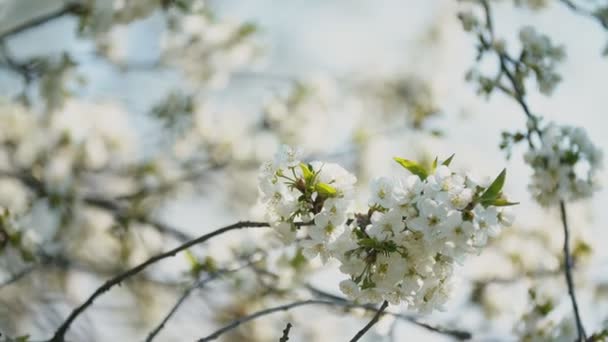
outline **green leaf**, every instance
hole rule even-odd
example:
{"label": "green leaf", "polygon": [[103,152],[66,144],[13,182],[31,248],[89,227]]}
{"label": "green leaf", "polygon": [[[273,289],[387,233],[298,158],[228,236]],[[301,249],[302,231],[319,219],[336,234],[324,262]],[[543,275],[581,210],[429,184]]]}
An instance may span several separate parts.
{"label": "green leaf", "polygon": [[299,164],[301,165],[299,165],[302,171],[303,176],[306,183],[308,183],[313,179],[315,175],[314,174],[306,164],[302,163]]}
{"label": "green leaf", "polygon": [[480,203],[491,203],[498,199],[504,185],[506,177],[506,169],[503,169],[501,173],[497,177],[490,185],[480,197],[479,200]]}
{"label": "green leaf", "polygon": [[442,165],[447,166],[449,166],[452,161],[454,156],[456,155],[454,154],[452,154],[449,158],[442,162]]}
{"label": "green leaf", "polygon": [[499,198],[487,203],[481,203],[484,205],[490,205],[499,207],[508,206],[518,205],[520,203],[518,202],[510,202],[507,200],[503,198]]}
{"label": "green leaf", "polygon": [[358,243],[360,246],[368,248],[375,248],[377,245],[376,241],[374,239],[370,238],[359,239]]}
{"label": "green leaf", "polygon": [[437,167],[438,163],[438,157],[436,157],[433,162],[431,168],[431,173],[434,173]]}
{"label": "green leaf", "polygon": [[332,197],[337,195],[337,190],[329,184],[320,182],[315,185],[315,189],[319,195],[320,195],[324,197]]}
{"label": "green leaf", "polygon": [[403,167],[409,171],[413,174],[418,176],[423,180],[427,178],[428,177],[428,173],[426,169],[424,167],[417,163],[413,161],[397,157],[392,158]]}

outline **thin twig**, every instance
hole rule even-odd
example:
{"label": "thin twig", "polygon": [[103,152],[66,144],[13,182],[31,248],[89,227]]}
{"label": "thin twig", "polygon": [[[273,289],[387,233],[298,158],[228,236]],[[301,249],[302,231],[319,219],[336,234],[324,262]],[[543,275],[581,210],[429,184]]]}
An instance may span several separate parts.
{"label": "thin twig", "polygon": [[29,274],[37,268],[36,265],[30,265],[11,275],[9,278],[0,283],[0,289],[11,284],[16,282],[22,278]]}
{"label": "thin twig", "polygon": [[[446,335],[459,340],[469,340],[473,335],[467,331],[446,328],[422,322],[411,316],[403,314],[390,312],[385,313],[400,320],[409,322],[432,332],[444,335]],[[334,301],[334,302],[343,303],[349,307],[363,309],[369,311],[376,311],[378,308],[370,304],[361,304],[349,302],[348,299],[321,290],[311,285],[306,285],[306,288],[314,295]]]}
{"label": "thin twig", "polygon": [[287,342],[289,339],[289,334],[292,327],[292,324],[288,322],[286,326],[280,339],[279,338],[279,342]]}
{"label": "thin twig", "polygon": [[368,323],[359,331],[357,333],[350,341],[351,342],[355,342],[365,335],[365,333],[375,325],[383,314],[383,313],[389,305],[388,301],[385,300],[380,307],[376,313]]}
{"label": "thin twig", "polygon": [[[88,205],[110,212],[117,220],[131,219],[142,224],[147,224],[153,227],[158,231],[162,233],[171,235],[179,241],[184,242],[194,239],[193,237],[183,232],[179,229],[149,217],[139,215],[134,217],[131,216],[123,205],[114,200],[96,196],[88,195],[81,200]],[[45,184],[39,180],[25,172],[12,172],[0,170],[0,177],[9,177],[14,178],[20,181],[41,197],[46,197],[50,195],[46,188]]]}
{"label": "thin twig", "polygon": [[602,16],[597,14],[592,10],[587,9],[580,6],[570,0],[560,0],[558,1],[564,5],[575,13],[598,21],[604,28],[608,29],[608,22]]}
{"label": "thin twig", "polygon": [[579,311],[572,275],[572,256],[570,252],[569,241],[569,229],[567,221],[567,216],[565,204],[563,200],[560,200],[560,208],[561,218],[564,230],[564,271],[568,288],[569,296],[571,300],[575,318],[578,332],[578,341],[586,341],[587,337],[585,331]]}
{"label": "thin twig", "polygon": [[250,228],[269,227],[268,223],[262,222],[241,221],[236,223],[223,227],[189,241],[171,250],[152,257],[140,264],[118,275],[107,281],[92,294],[86,301],[71,312],[71,313],[59,327],[53,336],[49,341],[54,342],[63,342],[65,339],[65,335],[73,322],[76,318],[92,305],[96,298],[100,296],[115,286],[144,270],[149,266],[166,258],[175,256],[176,254],[193,246],[204,242],[214,237],[230,231],[245,228]]}
{"label": "thin twig", "polygon": [[203,342],[215,340],[223,334],[237,327],[242,324],[273,313],[281,311],[287,311],[294,308],[302,306],[313,305],[327,305],[332,306],[337,304],[331,301],[323,300],[300,300],[302,301],[297,301],[287,304],[277,306],[257,311],[251,314],[237,319],[233,321],[227,325],[217,330],[209,335],[198,340],[198,342]]}
{"label": "thin twig", "polygon": [[235,268],[226,269],[222,269],[212,273],[205,278],[202,278],[196,281],[184,291],[182,295],[163,319],[155,329],[151,331],[147,338],[146,337],[146,342],[149,342],[153,340],[159,332],[163,329],[165,325],[192,292],[197,289],[200,289],[210,282],[219,277],[227,274],[236,272],[252,265],[260,260],[254,260],[249,258],[248,262]]}
{"label": "thin twig", "polygon": [[[578,341],[586,341],[586,336],[578,308],[572,276],[572,258],[569,246],[569,231],[567,221],[566,210],[564,201],[560,199],[560,207],[561,217],[564,229],[564,271],[568,288],[568,292],[571,299],[578,332]],[[495,50],[498,55],[502,72],[504,72],[510,81],[513,87],[514,94],[513,98],[520,104],[525,114],[534,124],[532,131],[536,133],[541,140],[542,138],[542,133],[536,125],[537,117],[532,114],[525,100],[525,91],[522,87],[521,83],[517,81],[515,76],[507,66],[507,61],[514,62],[517,68],[519,61],[509,57],[505,52],[500,52]],[[486,26],[490,35],[491,42],[487,42],[481,34],[479,36],[481,44],[487,49],[490,49],[494,39],[493,23],[489,4],[487,0],[480,1],[485,12],[486,20]],[[560,0],[574,10],[578,9],[572,1],[568,0]],[[531,148],[534,148],[529,132],[527,137]]]}
{"label": "thin twig", "polygon": [[84,9],[83,5],[78,3],[71,3],[57,10],[32,19],[32,20],[27,21],[13,27],[4,32],[0,33],[0,40],[4,39],[30,29],[41,25],[53,20],[64,16],[70,14],[76,14]]}

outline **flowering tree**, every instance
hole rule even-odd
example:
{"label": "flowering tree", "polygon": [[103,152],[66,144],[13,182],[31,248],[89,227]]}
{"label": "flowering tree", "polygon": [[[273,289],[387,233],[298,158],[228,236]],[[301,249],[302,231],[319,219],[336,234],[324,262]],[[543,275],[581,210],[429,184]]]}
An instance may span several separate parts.
{"label": "flowering tree", "polygon": [[[517,187],[505,169],[479,172],[484,166],[471,148],[465,155],[431,148],[443,141],[449,148],[451,136],[439,123],[446,118],[432,81],[424,72],[314,77],[284,72],[272,58],[262,23],[229,19],[222,5],[199,0],[50,1],[44,4],[30,0],[0,6],[0,51],[3,82],[10,86],[0,102],[0,301],[0,337],[7,341],[62,341],[118,338],[156,340],[325,340],[396,339],[402,325],[429,338],[547,341],[604,341],[608,336],[606,308],[584,309],[605,298],[605,280],[589,279],[595,244],[571,224],[571,208],[596,193],[603,154],[583,129],[544,119],[529,103],[530,94],[552,95],[562,80],[559,70],[568,50],[532,26],[521,27],[516,44],[508,42],[495,27],[493,8],[512,7],[508,1],[473,0],[450,3],[446,10],[473,39],[478,54],[466,77],[488,101],[495,92],[514,102],[525,119],[522,129],[502,132],[500,146],[508,158],[521,158],[530,169],[529,192],[535,204],[508,194]],[[589,2],[515,0],[519,12],[559,6],[608,27],[608,7]],[[74,42],[49,52],[20,53],[53,29]],[[535,210],[552,217],[558,208],[560,233],[550,224],[535,228],[514,214]],[[202,216],[185,228],[178,209],[192,205]],[[415,48],[436,56],[442,43],[422,38]],[[349,320],[332,335],[326,318],[337,312]],[[130,50],[144,38],[151,37],[153,47],[142,56]],[[442,16],[430,26],[430,32],[455,29]],[[111,80],[109,96],[93,85]],[[117,314],[104,314],[100,307],[118,305]],[[515,309],[514,300],[523,294],[524,302]],[[189,304],[197,310],[183,315]]]}

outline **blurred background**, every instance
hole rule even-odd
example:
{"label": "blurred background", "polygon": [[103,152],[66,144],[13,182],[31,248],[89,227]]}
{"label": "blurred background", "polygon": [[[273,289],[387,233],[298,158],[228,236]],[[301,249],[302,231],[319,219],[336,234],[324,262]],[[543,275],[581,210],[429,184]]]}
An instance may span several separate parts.
{"label": "blurred background", "polygon": [[[508,168],[506,191],[517,202],[516,223],[457,272],[459,283],[446,311],[419,318],[426,322],[475,332],[476,340],[517,340],[516,328],[528,308],[530,289],[553,299],[556,322],[569,314],[570,306],[560,270],[562,235],[558,212],[538,207],[527,190],[530,172],[521,158],[526,146],[514,146],[509,160],[500,148],[501,132],[525,129],[525,117],[515,102],[499,94],[483,96],[464,78],[476,59],[475,40],[463,30],[456,14],[469,4],[453,0],[303,1],[90,0],[76,3],[58,0],[0,0],[0,206],[5,209],[0,252],[0,332],[10,336],[30,335],[32,342],[50,337],[66,316],[106,279],[184,241],[241,219],[264,220],[263,211],[257,203],[257,169],[284,143],[302,147],[307,159],[338,162],[358,177],[359,208],[367,206],[367,184],[372,177],[402,174],[403,170],[391,160],[394,155],[427,162],[455,154],[454,167],[486,178]],[[318,260],[306,261],[296,249],[283,246],[270,231],[250,229],[229,233],[154,266],[104,295],[76,321],[68,336],[72,341],[143,340],[193,282],[217,271],[249,262],[256,266],[225,274],[195,289],[156,338],[160,341],[187,341],[200,338],[245,313],[298,298],[311,298],[310,287],[338,295],[341,276],[334,264],[321,268]],[[532,25],[565,47],[567,57],[557,70],[564,79],[549,98],[531,88],[528,98],[533,111],[549,121],[582,126],[601,149],[608,147],[605,84],[608,62],[602,55],[607,31],[593,19],[578,15],[558,1],[548,1],[539,9],[505,0],[492,2],[497,32],[510,47],[518,47],[517,35],[521,26]],[[576,280],[582,314],[589,331],[606,327],[608,304],[608,232],[607,190],[599,190],[592,200],[571,206]],[[372,317],[367,312],[306,306],[262,318],[222,336],[225,341],[276,341],[287,321],[293,324],[290,341],[336,341],[352,335]],[[385,316],[366,338],[370,341],[416,339],[443,341],[451,337]]]}

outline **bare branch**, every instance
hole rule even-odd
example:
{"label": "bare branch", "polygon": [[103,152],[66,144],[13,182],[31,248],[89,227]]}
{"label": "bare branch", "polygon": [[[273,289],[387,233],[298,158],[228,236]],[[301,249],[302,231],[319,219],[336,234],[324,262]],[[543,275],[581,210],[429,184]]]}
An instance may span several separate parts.
{"label": "bare branch", "polygon": [[[518,82],[506,63],[514,63],[517,69],[519,61],[508,56],[506,52],[500,52],[492,48],[494,41],[494,35],[492,19],[490,7],[488,0],[479,0],[484,10],[486,19],[486,27],[490,36],[490,41],[488,42],[481,33],[479,37],[480,42],[485,49],[495,51],[499,57],[501,71],[507,76],[513,88],[513,92],[508,94],[518,102],[522,108],[526,116],[534,123],[534,127],[530,130],[537,134],[540,139],[542,139],[542,133],[536,125],[537,117],[532,114],[525,100],[525,91],[521,82]],[[568,288],[568,292],[571,299],[578,332],[578,341],[586,341],[586,336],[578,308],[572,276],[572,258],[569,246],[569,230],[567,222],[566,210],[564,201],[560,199],[560,209],[564,232],[564,271]],[[560,0],[570,8],[576,11],[580,11],[578,7],[570,0]],[[527,136],[530,146],[530,148],[534,148],[529,132]]]}
{"label": "bare branch", "polygon": [[283,330],[283,334],[281,338],[280,337],[279,342],[287,342],[289,339],[289,334],[292,327],[292,324],[288,322],[285,329]]}
{"label": "bare branch", "polygon": [[250,258],[248,262],[238,267],[229,269],[223,269],[212,273],[205,278],[200,279],[196,281],[184,291],[182,295],[164,318],[154,330],[152,330],[146,339],[146,342],[152,341],[156,336],[164,327],[167,322],[174,314],[181,305],[194,290],[199,289],[203,287],[208,283],[219,277],[227,274],[236,272],[250,266],[260,260],[253,260]]}
{"label": "bare branch", "polygon": [[599,24],[603,26],[604,28],[608,29],[608,22],[604,20],[602,16],[598,15],[592,10],[577,5],[574,1],[570,0],[560,0],[558,1],[571,10],[575,13],[582,16],[597,20]]}
{"label": "bare branch", "polygon": [[[149,217],[141,216],[131,217],[122,205],[116,201],[98,196],[85,196],[82,201],[91,206],[111,212],[117,220],[126,219],[132,219],[140,223],[151,225],[159,232],[171,235],[179,241],[184,242],[191,240],[193,237],[184,233],[179,229]],[[17,179],[27,186],[41,197],[46,197],[50,195],[46,189],[45,185],[39,180],[25,172],[18,173],[0,170],[0,177],[9,177]]]}
{"label": "bare branch", "polygon": [[[473,335],[467,331],[446,328],[433,325],[419,321],[414,317],[398,313],[387,312],[385,313],[396,318],[419,326],[432,332],[449,336],[459,340],[469,340]],[[378,308],[370,304],[358,304],[349,302],[348,299],[321,290],[311,285],[306,285],[306,288],[313,294],[320,297],[332,300],[339,303],[344,303],[349,306],[347,307],[363,309],[369,311],[376,311]]]}
{"label": "bare branch", "polygon": [[44,24],[58,18],[71,14],[76,14],[80,12],[84,9],[83,5],[78,3],[71,3],[57,10],[32,19],[28,21],[19,24],[11,28],[4,32],[0,33],[0,40],[4,39],[30,29]]}
{"label": "bare branch", "polygon": [[173,257],[178,253],[198,244],[202,243],[214,237],[230,231],[245,228],[252,228],[269,227],[268,223],[262,222],[241,221],[236,223],[223,227],[189,241],[171,250],[152,257],[140,264],[108,280],[100,287],[82,304],[75,309],[71,313],[56,331],[52,338],[48,341],[55,342],[63,342],[65,339],[65,335],[73,322],[76,318],[92,305],[96,298],[108,291],[113,287],[144,270],[149,266],[166,258]]}
{"label": "bare branch", "polygon": [[18,281],[29,274],[37,268],[36,265],[29,265],[21,270],[20,270],[16,273],[12,274],[9,278],[0,283],[0,289],[4,287],[14,283]]}
{"label": "bare branch", "polygon": [[565,204],[562,199],[560,202],[560,210],[564,233],[564,270],[566,281],[568,288],[568,293],[571,300],[575,318],[578,332],[578,341],[586,341],[587,337],[585,331],[579,311],[572,276],[572,257],[569,246],[569,229],[567,221],[567,216]]}
{"label": "bare branch", "polygon": [[376,313],[368,323],[359,331],[357,333],[350,341],[351,342],[355,342],[365,335],[365,333],[375,325],[383,314],[389,304],[388,301],[385,300],[380,307]]}
{"label": "bare branch", "polygon": [[303,300],[297,301],[291,303],[257,311],[251,314],[237,319],[233,321],[227,325],[217,330],[211,334],[198,340],[198,342],[203,342],[215,340],[223,334],[237,327],[242,324],[273,313],[281,311],[287,311],[294,308],[302,306],[313,305],[327,305],[332,306],[337,304],[333,302],[325,300]]}

